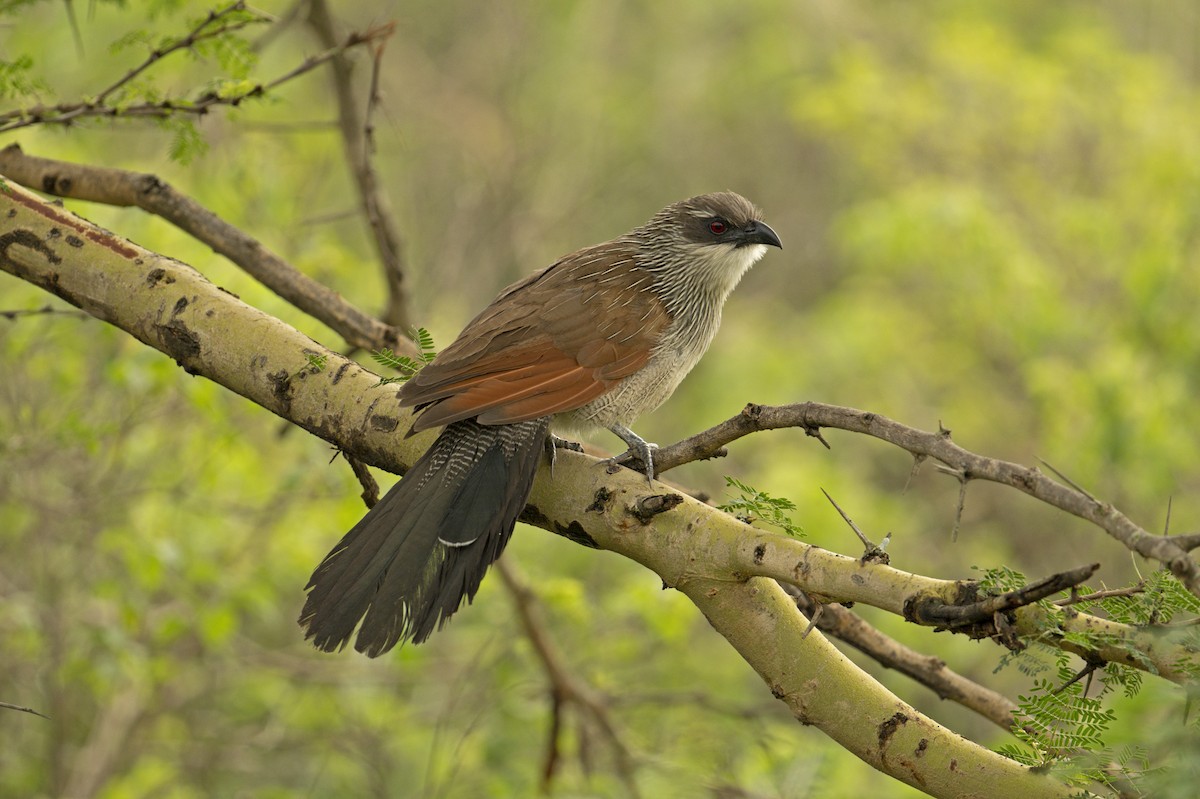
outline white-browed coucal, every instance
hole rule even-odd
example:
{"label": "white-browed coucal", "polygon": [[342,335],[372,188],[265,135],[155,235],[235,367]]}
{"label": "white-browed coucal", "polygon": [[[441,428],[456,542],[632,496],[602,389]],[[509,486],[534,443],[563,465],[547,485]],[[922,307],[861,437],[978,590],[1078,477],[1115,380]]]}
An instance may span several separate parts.
{"label": "white-browed coucal", "polygon": [[311,576],[300,623],[318,648],[331,651],[343,647],[358,627],[355,649],[374,657],[407,640],[422,642],[476,592],[490,564],[502,553],[527,499],[551,430],[604,427],[621,437],[653,480],[653,447],[628,429],[638,416],[661,405],[698,361],[717,332],[724,303],[745,272],[780,240],[751,203],[736,193],[720,191],[668,205],[643,225],[615,239],[570,254],[505,290],[468,325],[454,342],[399,389],[400,403],[419,412],[408,435],[444,425],[439,437],[383,499],[340,541]]}

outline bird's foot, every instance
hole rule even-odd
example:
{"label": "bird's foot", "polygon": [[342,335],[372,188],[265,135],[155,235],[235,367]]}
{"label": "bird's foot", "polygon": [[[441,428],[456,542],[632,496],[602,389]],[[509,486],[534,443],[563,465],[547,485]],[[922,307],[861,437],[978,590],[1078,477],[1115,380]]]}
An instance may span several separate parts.
{"label": "bird's foot", "polygon": [[658,449],[658,445],[644,440],[626,427],[619,425],[613,425],[609,429],[626,443],[628,447],[627,451],[601,462],[608,464],[624,465],[637,460],[643,467],[648,483],[652,486],[655,475],[654,459],[653,452]]}
{"label": "bird's foot", "polygon": [[556,453],[557,449],[564,449],[576,452],[583,452],[585,448],[579,443],[561,438],[553,434],[549,434],[545,441],[545,448],[548,460],[551,477],[553,477],[554,468],[556,461]]}

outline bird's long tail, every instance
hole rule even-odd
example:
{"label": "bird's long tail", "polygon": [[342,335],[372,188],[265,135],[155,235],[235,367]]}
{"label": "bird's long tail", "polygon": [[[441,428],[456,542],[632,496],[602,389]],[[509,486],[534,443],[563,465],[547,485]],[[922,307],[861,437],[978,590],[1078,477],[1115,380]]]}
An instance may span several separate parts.
{"label": "bird's long tail", "polygon": [[514,424],[487,426],[468,419],[447,426],[432,446],[382,500],[349,531],[317,568],[306,587],[309,593],[298,622],[320,650],[333,651],[345,645],[362,619],[354,648],[374,658],[404,641],[422,642],[460,607],[464,598],[471,602],[488,568],[501,554],[527,499],[548,432],[548,417]]}

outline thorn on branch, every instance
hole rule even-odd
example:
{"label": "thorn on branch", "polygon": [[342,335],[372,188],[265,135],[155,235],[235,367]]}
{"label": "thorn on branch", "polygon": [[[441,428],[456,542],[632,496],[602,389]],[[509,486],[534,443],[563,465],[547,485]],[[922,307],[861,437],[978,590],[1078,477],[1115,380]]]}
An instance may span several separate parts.
{"label": "thorn on branch", "polygon": [[[890,558],[885,551],[886,545],[878,546],[871,541],[827,492],[821,487],[822,493],[833,506],[857,536],[864,547],[864,554],[859,561],[864,564],[871,562],[886,564],[890,563]],[[885,542],[890,541],[890,532],[885,538]]]}
{"label": "thorn on branch", "polygon": [[1097,505],[1103,504],[1098,499],[1051,464],[1040,457],[1036,459],[1049,469],[1060,479],[1075,490]]}
{"label": "thorn on branch", "polygon": [[831,450],[831,446],[827,440],[823,436],[820,427],[815,425],[805,425],[803,428],[805,432],[806,436],[816,438],[827,450]]}
{"label": "thorn on branch", "polygon": [[964,469],[953,468],[938,464],[938,470],[954,477],[959,481],[960,486],[951,538],[953,543],[957,541],[965,506],[966,489],[968,482],[972,479],[970,473]]}
{"label": "thorn on branch", "polygon": [[903,488],[902,493],[907,493],[913,481],[918,474],[921,467],[928,456],[923,453],[912,453],[913,463]]}

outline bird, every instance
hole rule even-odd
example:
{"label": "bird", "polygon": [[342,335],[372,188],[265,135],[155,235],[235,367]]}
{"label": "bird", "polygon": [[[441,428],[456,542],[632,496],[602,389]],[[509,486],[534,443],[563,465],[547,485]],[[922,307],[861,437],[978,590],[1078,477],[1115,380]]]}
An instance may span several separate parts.
{"label": "bird", "polygon": [[664,207],[644,224],[612,240],[576,251],[503,290],[451,343],[398,389],[399,405],[415,409],[409,436],[441,426],[436,440],[395,485],[335,546],[311,575],[299,623],[317,649],[342,650],[356,633],[354,649],[374,658],[405,642],[422,643],[475,595],[488,568],[502,553],[522,512],[544,453],[553,460],[554,435],[606,427],[629,447],[615,462],[639,461],[652,485],[655,447],[629,429],[636,418],[662,404],[702,357],[718,330],[725,301],[748,269],[782,241],[751,202],[730,190],[691,197]]}

